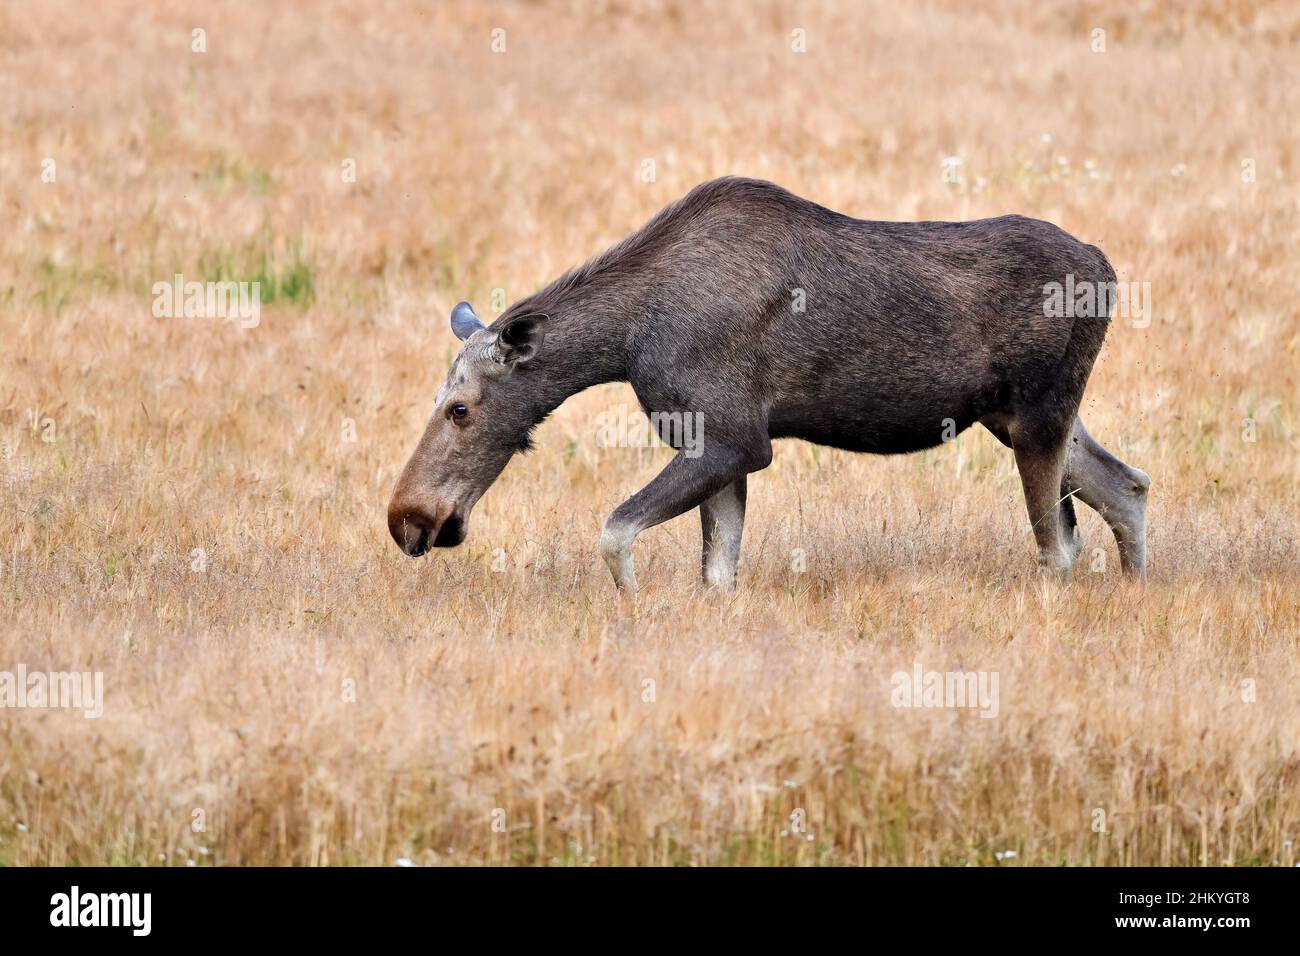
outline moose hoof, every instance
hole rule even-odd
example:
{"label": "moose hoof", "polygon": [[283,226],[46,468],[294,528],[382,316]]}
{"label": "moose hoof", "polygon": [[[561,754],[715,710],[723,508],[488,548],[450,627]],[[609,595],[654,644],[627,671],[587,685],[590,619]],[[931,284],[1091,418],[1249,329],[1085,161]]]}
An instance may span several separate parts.
{"label": "moose hoof", "polygon": [[706,579],[704,582],[704,592],[706,596],[711,596],[735,593],[736,587],[736,583],[734,578],[714,581]]}
{"label": "moose hoof", "polygon": [[1050,555],[1040,555],[1037,564],[1037,569],[1040,575],[1064,581],[1070,578],[1074,562],[1066,551]]}

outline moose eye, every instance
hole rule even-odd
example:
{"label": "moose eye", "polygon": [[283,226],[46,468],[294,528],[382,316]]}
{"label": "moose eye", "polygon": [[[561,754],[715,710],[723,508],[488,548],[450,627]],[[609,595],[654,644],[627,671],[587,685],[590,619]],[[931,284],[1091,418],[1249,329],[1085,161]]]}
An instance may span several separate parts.
{"label": "moose eye", "polygon": [[468,407],[463,403],[456,403],[450,407],[449,412],[451,417],[455,423],[462,424],[466,421],[469,411]]}

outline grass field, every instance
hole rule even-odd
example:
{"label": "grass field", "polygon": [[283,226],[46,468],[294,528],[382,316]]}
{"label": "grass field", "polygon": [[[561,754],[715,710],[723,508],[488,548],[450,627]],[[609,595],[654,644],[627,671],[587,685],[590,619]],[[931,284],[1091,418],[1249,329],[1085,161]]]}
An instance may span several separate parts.
{"label": "grass field", "polygon": [[[1013,1],[973,13],[965,3],[602,3],[140,4],[106,0],[0,6],[0,670],[103,672],[103,716],[39,707],[0,709],[0,864],[1073,864],[1295,865],[1300,834],[1300,610],[1297,369],[1300,365],[1300,12],[1286,2],[1155,5]],[[887,460],[780,442],[772,467],[752,479],[740,588],[726,597],[700,592],[698,521],[690,515],[641,536],[636,603],[619,601],[594,545],[606,514],[667,462],[665,450],[597,446],[601,413],[636,402],[628,386],[604,385],[564,404],[477,507],[467,545],[412,562],[388,538],[385,507],[458,345],[446,325],[450,305],[467,296],[485,318],[624,235],[698,182],[725,173],[765,177],[841,212],[877,219],[964,219],[1015,212],[1050,220],[1105,251],[1123,281],[1150,283],[1150,321],[1114,321],[1082,410],[1093,434],[1152,478],[1149,582],[1127,582],[1101,519],[1080,509],[1088,546],[1069,583],[1041,578],[1012,456],[979,429],[933,452]],[[153,285],[184,278],[262,282],[260,322],[155,316]],[[997,675],[998,714],[892,706],[891,675],[916,668]]]}

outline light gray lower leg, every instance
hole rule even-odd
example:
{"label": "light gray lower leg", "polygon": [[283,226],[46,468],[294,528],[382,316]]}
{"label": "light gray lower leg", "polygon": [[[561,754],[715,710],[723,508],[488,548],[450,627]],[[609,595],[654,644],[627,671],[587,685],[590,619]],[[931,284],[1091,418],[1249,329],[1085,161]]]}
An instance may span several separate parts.
{"label": "light gray lower leg", "polygon": [[1091,437],[1080,420],[1076,420],[1069,444],[1066,479],[1068,485],[1083,502],[1098,512],[1111,528],[1117,542],[1122,568],[1126,573],[1143,576],[1146,569],[1146,507],[1150,480],[1145,472],[1131,467],[1113,455]]}
{"label": "light gray lower leg", "polygon": [[637,587],[632,555],[632,546],[640,529],[627,523],[615,522],[611,519],[607,521],[602,531],[599,542],[599,549],[603,559],[612,576],[617,589],[635,592]]}
{"label": "light gray lower leg", "polygon": [[702,535],[702,573],[705,584],[723,591],[734,590],[740,553],[746,503],[747,478],[741,477],[699,506]]}

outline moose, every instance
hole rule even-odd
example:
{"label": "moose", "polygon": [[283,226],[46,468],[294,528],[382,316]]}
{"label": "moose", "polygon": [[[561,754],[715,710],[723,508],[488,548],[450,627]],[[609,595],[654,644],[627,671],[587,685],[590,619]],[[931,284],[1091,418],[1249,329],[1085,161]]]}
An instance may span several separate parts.
{"label": "moose", "polygon": [[[596,384],[628,381],[643,409],[665,422],[703,412],[704,438],[695,456],[682,454],[680,433],[659,435],[678,452],[652,481],[617,507],[603,526],[598,548],[619,589],[636,590],[632,546],[639,533],[698,507],[701,516],[703,580],[710,589],[734,589],[746,507],[747,476],[769,466],[773,439],[794,438],[857,452],[896,454],[931,448],[978,422],[1012,451],[1021,480],[1040,569],[1068,575],[1082,547],[1073,501],[1076,497],[1103,516],[1116,540],[1123,570],[1140,578],[1145,573],[1148,476],[1109,453],[1085,429],[1077,410],[1106,332],[1116,275],[1102,252],[1044,221],[1013,215],[967,222],[899,222],[860,220],[832,211],[769,182],[729,176],[699,185],[619,243],[513,305],[486,327],[465,301],[450,313],[451,330],[462,342],[419,443],[398,480],[388,512],[389,533],[408,556],[463,542],[471,510],[516,452],[531,448],[531,431],[568,397]],[[1068,278],[1094,308],[1046,309],[1044,290]]]}

